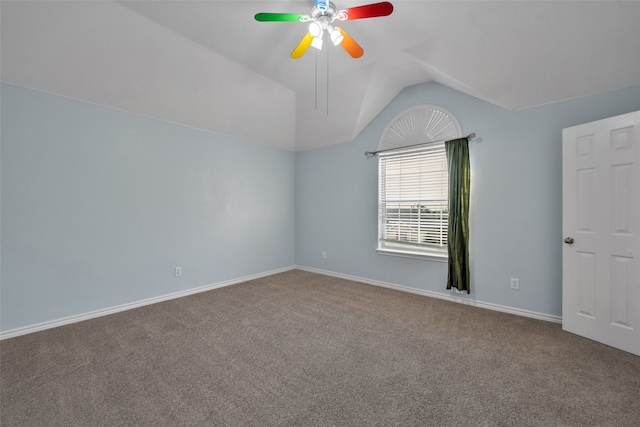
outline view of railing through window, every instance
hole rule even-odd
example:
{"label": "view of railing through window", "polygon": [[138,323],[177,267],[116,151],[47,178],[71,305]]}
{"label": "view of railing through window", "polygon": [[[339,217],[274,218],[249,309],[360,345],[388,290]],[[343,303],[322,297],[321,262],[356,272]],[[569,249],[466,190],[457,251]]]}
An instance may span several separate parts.
{"label": "view of railing through window", "polygon": [[447,229],[448,213],[446,200],[432,200],[428,201],[419,201],[413,205],[405,202],[396,202],[388,201],[386,205],[384,235],[384,240],[418,244],[427,244],[441,246],[445,246],[447,239]]}

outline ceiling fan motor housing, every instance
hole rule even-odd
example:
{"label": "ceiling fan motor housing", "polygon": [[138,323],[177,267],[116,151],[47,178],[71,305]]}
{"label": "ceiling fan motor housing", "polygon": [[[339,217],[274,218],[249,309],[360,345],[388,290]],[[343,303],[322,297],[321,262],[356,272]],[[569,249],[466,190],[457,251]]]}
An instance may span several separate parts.
{"label": "ceiling fan motor housing", "polygon": [[320,10],[323,11],[327,10],[332,4],[329,1],[325,0],[316,0],[315,2],[316,6],[315,7]]}
{"label": "ceiling fan motor housing", "polygon": [[[316,19],[321,16],[327,16],[333,19],[337,18],[335,5],[332,3],[328,3],[328,6],[323,9],[319,9],[318,5],[314,6],[311,12],[311,18]],[[345,11],[338,11],[341,12],[347,12]]]}

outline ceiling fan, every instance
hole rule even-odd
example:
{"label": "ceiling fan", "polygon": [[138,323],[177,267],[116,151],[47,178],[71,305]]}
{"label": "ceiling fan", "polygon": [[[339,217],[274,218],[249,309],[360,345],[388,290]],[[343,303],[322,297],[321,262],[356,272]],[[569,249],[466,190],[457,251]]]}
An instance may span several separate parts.
{"label": "ceiling fan", "polygon": [[384,16],[390,15],[393,11],[393,5],[388,2],[382,2],[354,7],[342,10],[337,10],[334,4],[327,0],[315,0],[315,4],[309,15],[285,13],[259,13],[255,15],[255,19],[260,22],[299,22],[308,23],[308,32],[292,52],[290,56],[295,59],[301,58],[310,46],[321,49],[325,32],[329,35],[330,39],[334,45],[340,45],[354,58],[362,57],[364,50],[340,27],[334,26],[333,22]]}

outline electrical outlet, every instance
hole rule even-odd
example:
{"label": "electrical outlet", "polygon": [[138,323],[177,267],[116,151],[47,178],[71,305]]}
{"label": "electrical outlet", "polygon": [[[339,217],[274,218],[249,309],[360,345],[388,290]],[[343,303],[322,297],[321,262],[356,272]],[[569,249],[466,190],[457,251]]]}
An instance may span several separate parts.
{"label": "electrical outlet", "polygon": [[180,277],[182,275],[182,271],[181,267],[175,267],[174,272],[175,277]]}
{"label": "electrical outlet", "polygon": [[510,281],[510,285],[511,289],[518,290],[519,288],[519,279],[517,278],[511,278]]}
{"label": "electrical outlet", "polygon": [[324,250],[321,254],[322,259],[327,259],[327,254]]}

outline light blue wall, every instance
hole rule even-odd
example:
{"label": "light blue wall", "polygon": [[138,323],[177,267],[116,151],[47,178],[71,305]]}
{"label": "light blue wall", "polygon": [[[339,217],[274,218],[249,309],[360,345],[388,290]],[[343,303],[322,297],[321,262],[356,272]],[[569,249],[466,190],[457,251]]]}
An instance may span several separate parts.
{"label": "light blue wall", "polygon": [[[463,298],[556,316],[561,316],[561,264],[562,232],[561,149],[563,128],[640,109],[640,87],[616,91],[514,112],[505,110],[432,82],[404,89],[352,143],[298,153],[296,157],[296,261],[298,265],[448,295],[445,263],[379,255],[375,253],[377,234],[377,158],[366,159],[363,153],[368,150],[375,150],[382,132],[394,117],[405,109],[421,104],[437,104],[452,112],[460,121],[464,134],[476,132],[480,140],[471,142],[472,183],[470,252],[471,256],[472,292]],[[510,290],[510,277],[520,278],[520,291]],[[321,258],[321,251],[327,251],[327,260]]]}
{"label": "light blue wall", "polygon": [[[294,220],[294,189],[295,157],[293,153],[2,83],[1,92],[1,246],[0,329],[4,331],[229,280],[291,266],[295,263]],[[173,266],[182,266],[183,277],[173,278]]]}
{"label": "light blue wall", "polygon": [[[561,315],[561,128],[640,109],[640,87],[607,93],[516,112],[507,111],[434,83],[428,83],[405,89],[353,142],[296,154],[11,85],[1,84],[1,201],[0,331],[5,331],[295,265],[308,267],[447,294],[445,264],[375,254],[377,226],[377,160],[364,157],[363,152],[375,148],[385,126],[401,111],[421,103],[439,104],[457,116],[465,133],[476,132],[482,141],[471,143],[472,181],[472,294],[467,298],[553,315]],[[509,290],[509,277],[520,277],[521,290]],[[173,278],[173,266],[183,266],[183,278]]]}

